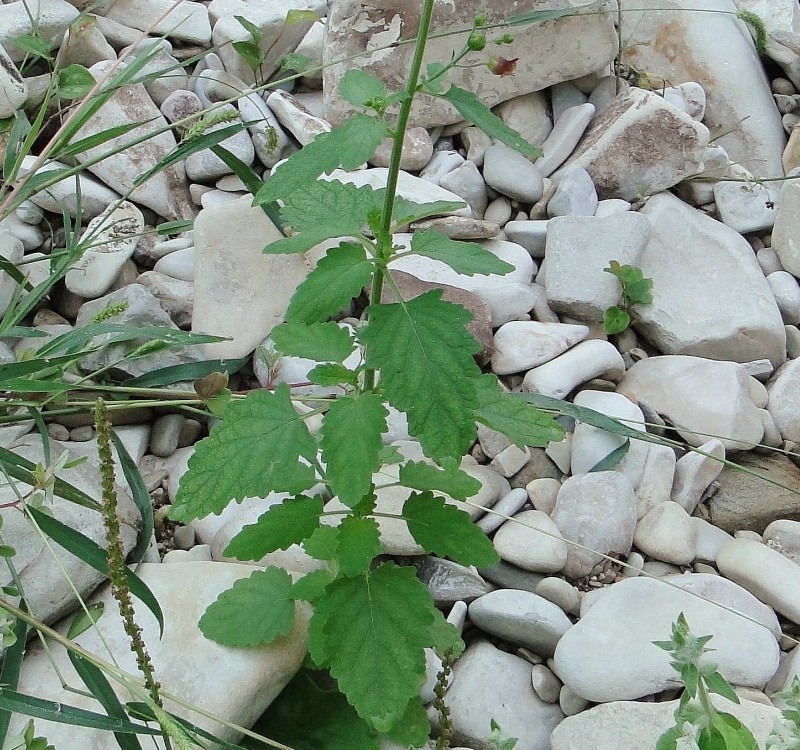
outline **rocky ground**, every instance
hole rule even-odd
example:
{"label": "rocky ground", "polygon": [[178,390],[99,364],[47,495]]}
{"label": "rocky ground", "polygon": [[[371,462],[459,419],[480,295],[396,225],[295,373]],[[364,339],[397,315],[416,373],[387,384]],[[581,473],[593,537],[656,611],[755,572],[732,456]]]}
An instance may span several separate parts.
{"label": "rocky ground", "polygon": [[[437,285],[473,311],[483,362],[514,389],[565,399],[652,430],[671,424],[694,453],[636,440],[613,471],[588,471],[623,441],[586,424],[572,424],[565,442],[523,452],[484,427],[463,468],[483,484],[475,502],[502,515],[474,513],[503,560],[492,569],[474,570],[422,555],[405,527],[383,527],[384,552],[413,562],[450,619],[463,628],[470,646],[456,664],[447,696],[458,744],[481,750],[493,719],[521,750],[649,749],[672,720],[675,674],[653,640],[664,640],[681,610],[696,634],[713,634],[714,659],[744,700],[734,709],[763,743],[778,712],[769,698],[800,673],[800,472],[791,453],[800,441],[800,182],[790,179],[800,161],[800,8],[794,0],[639,0],[629,14],[587,1],[582,15],[514,29],[515,42],[498,49],[517,69],[499,78],[483,66],[454,71],[453,77],[545,153],[532,162],[468,126],[443,102],[422,100],[413,113],[398,191],[414,201],[462,200],[464,209],[424,223],[457,239],[475,239],[515,268],[508,276],[464,276],[419,255],[393,262],[396,279],[409,295]],[[280,235],[224,164],[209,151],[197,153],[137,188],[133,181],[177,145],[169,130],[33,197],[0,223],[0,254],[21,266],[34,284],[48,276],[48,253],[64,244],[61,210],[90,222],[97,238],[32,322],[50,336],[84,324],[112,302],[128,303],[113,321],[229,336],[226,342],[159,353],[124,364],[132,377],[163,366],[207,358],[248,358],[230,386],[237,390],[305,381],[310,361],[261,357],[292,293],[320,256],[262,255],[263,246]],[[414,33],[415,0],[381,11],[353,0],[308,1],[326,22],[285,23],[287,2],[102,0],[82,33],[73,26],[81,2],[38,0],[41,34],[60,47],[61,62],[84,64],[99,79],[154,21],[166,38],[146,70],[159,76],[121,88],[82,128],[79,137],[142,119],[154,130],[224,100],[231,116],[252,124],[222,145],[265,176],[277,162],[341,121],[349,109],[336,88],[345,69],[358,65],[400,88],[411,47],[382,47]],[[140,572],[166,611],[163,640],[149,612],[136,610],[163,687],[234,722],[250,726],[300,666],[306,648],[302,617],[290,637],[259,651],[232,651],[202,638],[195,624],[207,605],[251,567],[224,560],[222,550],[236,532],[264,511],[264,500],[251,500],[184,528],[170,529],[164,513],[206,424],[178,413],[149,412],[118,432],[139,465],[157,508],[160,549],[154,543]],[[51,623],[75,609],[74,595],[39,538],[13,509],[0,508],[33,613]],[[44,86],[41,71],[17,72],[25,53],[12,40],[33,30],[20,0],[0,5],[0,118],[36,103]],[[603,311],[620,299],[618,281],[602,270],[613,260],[639,267],[653,282],[653,304],[637,306],[635,327],[610,341],[601,328]],[[88,422],[63,419],[47,427],[55,444],[91,460],[63,476],[97,497],[97,443]],[[436,29],[468,28],[475,12],[487,10],[491,22],[541,7],[533,0],[463,1],[437,8]],[[88,708],[92,701],[63,691],[46,655],[33,645],[25,658],[19,690]],[[333,65],[302,77],[293,91],[252,92],[255,81],[275,75],[282,55],[293,52]],[[108,735],[36,721],[58,750],[110,747]],[[41,439],[26,426],[0,428],[0,442],[35,462],[42,460]],[[103,535],[96,514],[55,498],[54,515],[100,542]],[[256,72],[229,43],[250,39],[237,14],[261,28],[263,61]],[[385,184],[388,149],[380,149],[368,168],[333,178],[376,186]],[[107,615],[100,627],[122,667],[136,670],[118,621]],[[757,12],[767,24],[766,55],[760,58],[736,9]],[[85,597],[100,584],[94,572],[64,554],[61,564]],[[385,438],[408,458],[422,456],[398,414]],[[305,573],[317,563],[292,547],[261,561]],[[428,59],[447,60],[464,38],[447,36],[430,41]],[[121,490],[120,510],[128,550],[134,545],[135,506]],[[193,228],[167,240],[151,231],[163,221],[195,218]],[[2,362],[14,361],[41,344],[39,339],[0,344]],[[118,360],[120,349],[109,346],[81,363],[88,372]],[[401,487],[379,491],[379,508],[399,508],[405,498]],[[17,283],[3,273],[0,304],[8,306]],[[106,654],[96,631],[78,637],[83,646]],[[727,457],[774,482],[722,467]],[[53,658],[79,684],[64,653]],[[426,701],[438,667],[431,658]],[[75,155],[79,164],[93,160],[92,150]]]}

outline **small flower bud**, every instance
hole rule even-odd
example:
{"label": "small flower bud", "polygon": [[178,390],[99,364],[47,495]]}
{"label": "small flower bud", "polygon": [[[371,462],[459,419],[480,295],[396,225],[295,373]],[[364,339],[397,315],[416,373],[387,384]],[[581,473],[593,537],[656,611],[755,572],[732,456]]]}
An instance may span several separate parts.
{"label": "small flower bud", "polygon": [[486,25],[487,21],[487,15],[484,11],[475,15],[473,23],[474,27],[478,28]]}
{"label": "small flower bud", "polygon": [[478,51],[483,50],[486,44],[486,39],[485,35],[481,33],[477,33],[473,32],[469,37],[467,42],[467,46],[469,50],[474,51]]}
{"label": "small flower bud", "polygon": [[499,76],[503,76],[512,75],[515,71],[516,65],[519,58],[508,59],[501,57],[496,58],[492,57],[487,62],[487,67],[492,74]]}

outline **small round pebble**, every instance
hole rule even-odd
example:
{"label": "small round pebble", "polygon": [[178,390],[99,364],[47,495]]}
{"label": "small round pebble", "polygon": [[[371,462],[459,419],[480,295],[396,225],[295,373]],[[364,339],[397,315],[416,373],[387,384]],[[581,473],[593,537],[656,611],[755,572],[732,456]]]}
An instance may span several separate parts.
{"label": "small round pebble", "polygon": [[88,426],[77,427],[71,430],[69,434],[70,440],[77,442],[88,442],[94,437],[94,431],[93,427],[86,425]]}
{"label": "small round pebble", "polygon": [[566,716],[573,716],[581,712],[587,707],[589,702],[585,699],[578,695],[565,684],[561,689],[558,701],[561,708]]}
{"label": "small round pebble", "polygon": [[533,666],[531,674],[532,686],[537,695],[542,701],[552,704],[558,702],[563,685],[553,672],[546,666],[542,664]]}
{"label": "small round pebble", "polygon": [[535,593],[550,601],[560,607],[565,613],[574,613],[578,611],[580,600],[579,593],[577,589],[564,579],[556,577],[547,577],[540,582],[536,588]]}
{"label": "small round pebble", "polygon": [[61,441],[69,440],[70,436],[70,431],[64,426],[58,423],[51,423],[47,425],[47,431],[51,439]]}

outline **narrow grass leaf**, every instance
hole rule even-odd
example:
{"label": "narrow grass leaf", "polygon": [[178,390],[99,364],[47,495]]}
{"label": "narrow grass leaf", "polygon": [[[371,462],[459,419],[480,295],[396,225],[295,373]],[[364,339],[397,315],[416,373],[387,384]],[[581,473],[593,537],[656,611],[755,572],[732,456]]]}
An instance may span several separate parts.
{"label": "narrow grass leaf", "polygon": [[160,236],[179,234],[188,230],[192,229],[194,222],[191,220],[176,220],[174,221],[162,222],[155,227],[156,234]]}
{"label": "narrow grass leaf", "polygon": [[[264,183],[263,179],[249,166],[221,145],[211,146],[210,150],[224,162],[242,181],[248,191],[254,196]],[[284,231],[284,222],[279,210],[278,204],[273,202],[260,204],[263,211],[280,232]]]}
{"label": "narrow grass leaf", "polygon": [[311,622],[309,642],[313,659],[329,667],[339,686],[363,720],[379,732],[388,732],[401,720],[411,699],[417,696],[425,667],[424,648],[431,645],[429,629],[433,622],[433,603],[427,588],[417,579],[413,569],[385,562],[375,570],[356,577],[340,578],[333,582],[318,601]]}
{"label": "narrow grass leaf", "polygon": [[[45,514],[29,505],[26,510],[33,518],[38,526],[46,535],[69,552],[103,575],[108,576],[108,564],[105,550],[95,542],[84,535],[50,516]],[[131,569],[125,568],[124,572],[127,582],[132,594],[141,600],[154,616],[158,622],[161,636],[164,628],[163,614],[157,600],[145,583]]]}
{"label": "narrow grass leaf", "polygon": [[71,621],[67,633],[67,638],[73,639],[93,626],[102,617],[104,610],[104,606],[103,602],[96,602],[95,604],[87,605],[85,609],[81,608]]}
{"label": "narrow grass leaf", "polygon": [[184,161],[188,156],[216,145],[242,131],[244,124],[240,122],[219,129],[208,132],[183,142],[155,165],[134,180],[133,187],[139,187],[155,175],[173,165]]}
{"label": "narrow grass leaf", "polygon": [[270,552],[288,549],[291,545],[299,543],[311,536],[318,527],[323,508],[323,500],[319,497],[309,498],[302,495],[294,498],[289,498],[278,504],[274,505],[258,518],[254,524],[245,525],[227,545],[223,554],[244,561],[257,561]]}
{"label": "narrow grass leaf", "polygon": [[26,409],[28,413],[33,420],[39,433],[42,445],[43,456],[45,465],[51,466],[51,442],[50,437],[40,411],[32,406],[27,406]]}
{"label": "narrow grass leaf", "polygon": [[427,490],[443,492],[458,500],[463,500],[477,493],[481,488],[481,484],[478,480],[459,469],[443,470],[424,462],[410,461],[400,467],[399,474],[399,480],[402,485],[409,488],[423,491]]}
{"label": "narrow grass leaf", "polygon": [[240,647],[267,645],[280,636],[287,635],[291,629],[295,619],[295,603],[291,597],[292,579],[286,571],[277,567],[270,567],[265,570],[255,572],[248,577],[237,581],[231,588],[224,592],[210,605],[201,618],[198,625],[204,636],[225,646]]}
{"label": "narrow grass leaf", "polygon": [[[28,625],[21,619],[17,619],[14,628],[15,642],[5,650],[0,668],[0,686],[4,686],[13,691],[17,689],[22,663],[26,648]],[[5,741],[7,737],[12,711],[0,705],[0,747],[5,747]],[[24,600],[21,600],[18,606],[23,612],[27,612],[27,607]]]}
{"label": "narrow grass leaf", "polygon": [[154,518],[152,502],[138,467],[128,452],[124,444],[115,431],[111,430],[111,435],[125,479],[131,491],[131,496],[140,514],[141,520],[141,528],[138,533],[136,545],[129,555],[128,563],[137,563],[141,561],[152,539],[154,527]]}
{"label": "narrow grass leaf", "polygon": [[109,141],[123,136],[135,129],[147,124],[152,120],[141,120],[139,121],[127,122],[120,125],[114,126],[76,141],[66,146],[59,154],[60,160],[98,147]]}
{"label": "narrow grass leaf", "polygon": [[286,199],[296,190],[312,183],[322,174],[329,174],[340,166],[346,170],[356,169],[371,158],[387,131],[387,123],[362,114],[357,114],[329,132],[320,135],[275,170],[255,197],[255,204],[269,203]]}
{"label": "narrow grass leaf", "polygon": [[312,323],[322,321],[338,313],[349,305],[354,298],[359,296],[372,277],[373,265],[367,258],[365,248],[351,243],[343,243],[336,247],[329,249],[325,257],[320,260],[315,268],[298,287],[291,300],[286,315],[286,320],[292,322]]}
{"label": "narrow grass leaf", "polygon": [[306,324],[297,322],[279,324],[269,333],[277,350],[283,354],[310,359],[319,362],[342,362],[353,352],[355,341],[349,329],[332,322]]}
{"label": "narrow grass leaf", "polygon": [[380,387],[392,405],[407,415],[410,433],[418,438],[426,454],[438,462],[450,457],[460,458],[469,448],[475,437],[474,410],[477,406],[476,383],[480,373],[472,357],[481,348],[465,327],[472,317],[462,306],[441,300],[441,290],[433,290],[402,304],[371,305],[367,310],[370,323],[358,333],[366,348],[366,365],[381,371]]}
{"label": "narrow grass leaf", "polygon": [[0,687],[0,708],[16,713],[57,723],[73,725],[118,733],[153,735],[161,735],[159,730],[72,706],[63,703],[46,700],[14,691],[5,687]]}
{"label": "narrow grass leaf", "polygon": [[514,270],[514,266],[503,261],[480,245],[474,242],[465,242],[453,240],[431,229],[413,234],[411,244],[411,252],[445,263],[457,273],[472,276],[476,274],[485,275],[493,274],[504,275]]}
{"label": "narrow grass leaf", "polygon": [[137,377],[128,379],[123,382],[126,387],[154,387],[168,385],[180,382],[193,381],[215,372],[231,374],[236,372],[248,362],[247,357],[237,359],[206,360],[199,362],[193,362],[156,369]]}
{"label": "narrow grass leaf", "polygon": [[511,17],[504,22],[510,26],[529,25],[548,21],[571,15],[575,15],[575,8],[570,7],[558,9],[532,11]]}
{"label": "narrow grass leaf", "polygon": [[[174,714],[164,711],[161,716],[167,715],[171,721],[183,728],[186,732],[208,740],[213,744],[214,750],[242,750],[242,745],[230,743]],[[149,722],[158,722],[159,718],[150,705],[144,702],[132,701],[126,702],[125,707],[131,716]]]}
{"label": "narrow grass leaf", "polygon": [[320,442],[323,460],[326,466],[326,478],[332,490],[344,504],[352,507],[371,491],[373,474],[380,468],[379,453],[382,445],[381,436],[387,429],[387,411],[378,395],[369,392],[349,397],[340,397],[333,402],[323,420]]}
{"label": "narrow grass leaf", "polygon": [[[100,669],[75,652],[68,651],[68,655],[74,668],[88,689],[105,710],[109,717],[125,721],[129,720],[127,714],[107,679]],[[135,735],[116,732],[115,737],[117,743],[121,750],[141,750],[141,746]]]}
{"label": "narrow grass leaf", "polygon": [[403,508],[403,516],[414,539],[428,552],[447,557],[464,566],[488,567],[498,562],[499,557],[491,541],[472,521],[466,512],[446,503],[444,499],[426,491],[421,493],[412,493]]}
{"label": "narrow grass leaf", "polygon": [[316,461],[316,445],[303,420],[293,408],[288,387],[281,383],[273,392],[265,390],[251,392],[245,399],[229,403],[226,418],[214,428],[209,436],[198,443],[181,482],[171,513],[172,519],[184,522],[213,513],[219,513],[233,500],[240,502],[246,497],[264,496],[273,491],[297,494],[310,488],[317,482],[312,464]]}
{"label": "narrow grass leaf", "polygon": [[624,442],[608,454],[589,469],[588,473],[606,471],[610,471],[616,468],[622,460],[627,454],[630,448],[630,439],[626,438]]}
{"label": "narrow grass leaf", "polygon": [[18,171],[23,155],[23,146],[26,137],[31,129],[31,124],[23,110],[20,110],[14,114],[14,121],[7,137],[5,152],[3,156],[3,176],[6,181],[10,182],[14,180],[18,177]]}
{"label": "narrow grass leaf", "polygon": [[541,149],[531,144],[526,140],[515,130],[507,125],[472,93],[451,84],[450,88],[440,96],[453,105],[463,118],[471,122],[492,137],[529,158],[539,158],[542,154]]}

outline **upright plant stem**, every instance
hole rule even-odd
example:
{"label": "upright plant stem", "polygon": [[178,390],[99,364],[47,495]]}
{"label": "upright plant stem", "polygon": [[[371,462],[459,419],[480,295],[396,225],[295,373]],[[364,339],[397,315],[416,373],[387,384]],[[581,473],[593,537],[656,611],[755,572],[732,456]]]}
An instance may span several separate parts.
{"label": "upright plant stem", "polygon": [[[391,255],[392,245],[391,227],[393,210],[400,169],[403,143],[417,86],[426,44],[430,29],[434,0],[424,0],[414,52],[402,102],[395,127],[384,202],[379,233],[376,239],[377,247],[377,260],[370,293],[370,304],[380,303],[386,267]],[[370,391],[374,386],[375,372],[369,368],[365,374],[365,388]]]}

